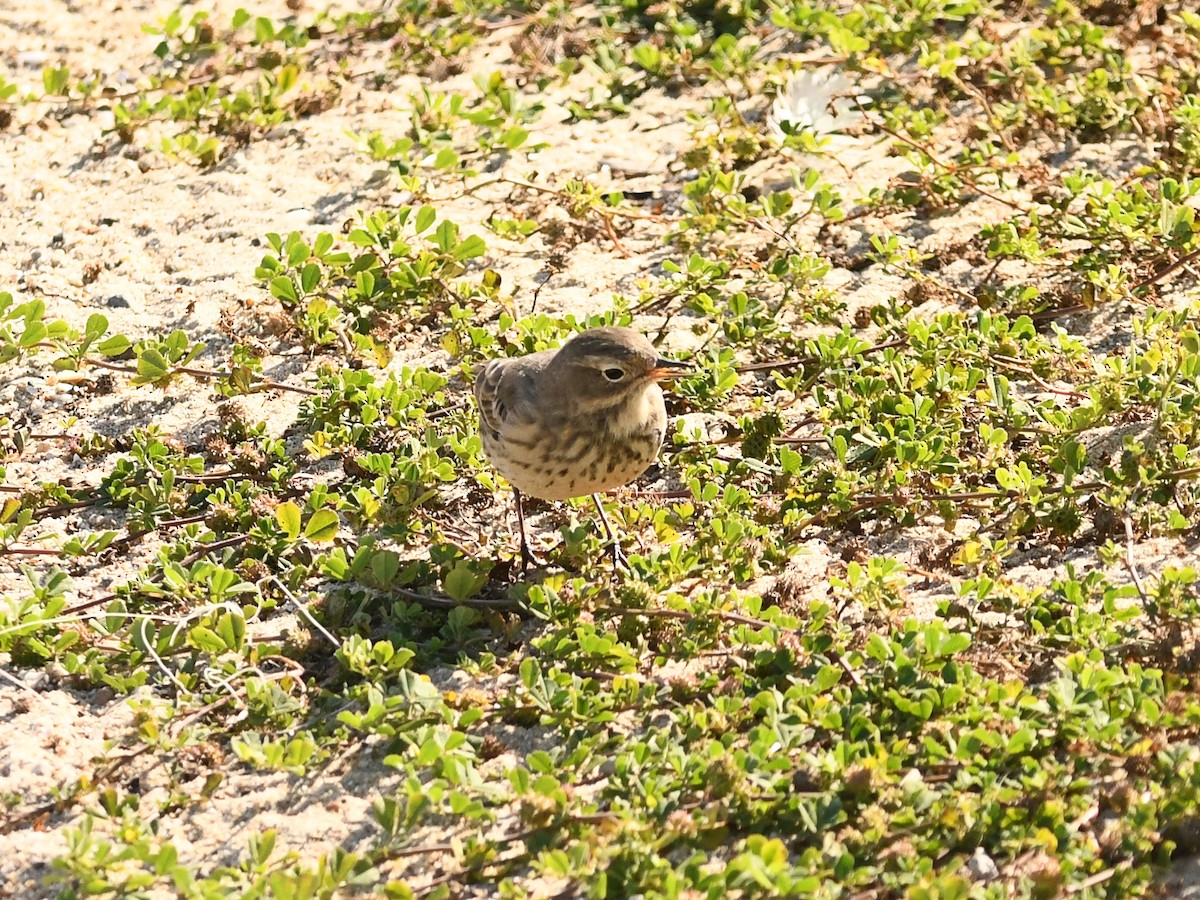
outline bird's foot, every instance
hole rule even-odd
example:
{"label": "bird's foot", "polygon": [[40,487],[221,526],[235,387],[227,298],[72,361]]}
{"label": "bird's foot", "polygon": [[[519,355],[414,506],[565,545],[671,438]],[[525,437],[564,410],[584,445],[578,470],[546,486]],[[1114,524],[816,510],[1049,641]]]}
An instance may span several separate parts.
{"label": "bird's foot", "polygon": [[621,548],[618,542],[614,541],[608,547],[607,554],[612,561],[613,565],[614,575],[621,570],[629,571],[631,566],[628,558]]}
{"label": "bird's foot", "polygon": [[547,567],[547,561],[535,554],[525,541],[521,541],[519,556],[519,573],[522,577],[526,574],[529,568],[541,569]]}

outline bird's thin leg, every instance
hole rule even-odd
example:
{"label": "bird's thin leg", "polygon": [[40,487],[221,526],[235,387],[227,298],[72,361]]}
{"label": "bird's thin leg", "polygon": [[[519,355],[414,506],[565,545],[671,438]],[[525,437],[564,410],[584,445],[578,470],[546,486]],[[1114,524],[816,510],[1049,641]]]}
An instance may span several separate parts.
{"label": "bird's thin leg", "polygon": [[609,554],[612,559],[614,568],[629,568],[629,562],[622,550],[604,510],[598,494],[594,493],[591,496],[607,539],[609,543]]}
{"label": "bird's thin leg", "polygon": [[514,488],[513,490],[518,520],[520,547],[520,571],[523,576],[531,564],[536,567],[543,565],[542,561],[534,555],[528,544],[525,523],[521,493]]}

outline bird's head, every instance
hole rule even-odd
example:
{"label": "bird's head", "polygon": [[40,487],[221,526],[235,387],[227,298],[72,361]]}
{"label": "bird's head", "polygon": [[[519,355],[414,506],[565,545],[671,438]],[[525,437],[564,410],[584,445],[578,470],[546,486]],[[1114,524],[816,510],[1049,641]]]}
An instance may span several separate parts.
{"label": "bird's head", "polygon": [[643,335],[631,329],[620,327],[603,327],[588,330],[575,336],[561,348],[547,368],[548,380],[555,390],[561,391],[562,402],[571,406],[576,412],[596,412],[623,404],[661,381],[690,374],[687,364],[663,358]]}

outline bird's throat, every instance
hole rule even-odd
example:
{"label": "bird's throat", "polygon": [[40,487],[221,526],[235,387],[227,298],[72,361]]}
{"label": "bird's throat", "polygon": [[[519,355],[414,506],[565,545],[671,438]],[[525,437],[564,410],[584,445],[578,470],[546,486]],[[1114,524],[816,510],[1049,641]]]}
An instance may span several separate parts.
{"label": "bird's throat", "polygon": [[612,438],[623,441],[651,430],[662,416],[663,402],[662,392],[657,384],[651,383],[641,389],[631,392],[618,403],[601,414],[600,418]]}

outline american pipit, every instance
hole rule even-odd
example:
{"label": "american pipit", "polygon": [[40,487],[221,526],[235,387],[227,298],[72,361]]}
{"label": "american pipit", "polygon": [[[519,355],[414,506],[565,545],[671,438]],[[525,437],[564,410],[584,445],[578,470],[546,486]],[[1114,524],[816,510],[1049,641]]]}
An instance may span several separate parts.
{"label": "american pipit", "polygon": [[519,524],[522,572],[533,559],[525,534],[522,494],[553,501],[591,494],[616,563],[623,557],[597,493],[630,483],[654,462],[665,434],[666,414],[660,381],[686,373],[687,365],[660,357],[645,336],[626,328],[606,327],[580,332],[559,349],[537,352],[524,357],[492,359],[477,376],[473,390],[479,405],[482,443],[488,458],[514,489]]}

